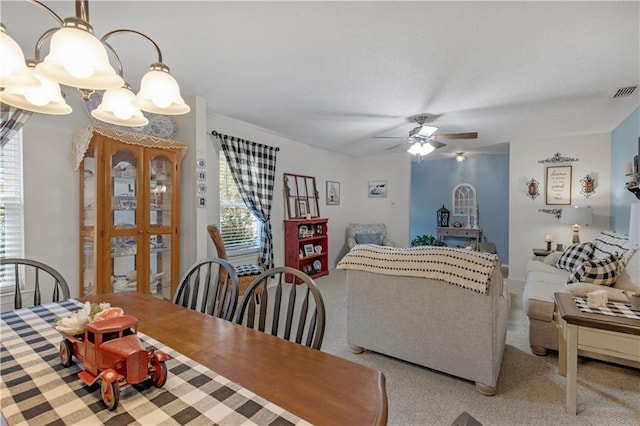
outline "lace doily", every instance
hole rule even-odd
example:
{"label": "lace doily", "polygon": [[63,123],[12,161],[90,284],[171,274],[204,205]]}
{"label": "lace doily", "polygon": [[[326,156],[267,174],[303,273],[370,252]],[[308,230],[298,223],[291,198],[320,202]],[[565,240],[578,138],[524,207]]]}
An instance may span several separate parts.
{"label": "lace doily", "polygon": [[94,125],[75,131],[73,137],[73,143],[71,155],[71,160],[74,170],[78,170],[88,148],[94,132],[113,139],[129,144],[147,147],[180,149],[181,155],[180,159],[184,158],[188,146],[183,143],[175,141],[137,133],[126,132],[112,128],[103,127]]}

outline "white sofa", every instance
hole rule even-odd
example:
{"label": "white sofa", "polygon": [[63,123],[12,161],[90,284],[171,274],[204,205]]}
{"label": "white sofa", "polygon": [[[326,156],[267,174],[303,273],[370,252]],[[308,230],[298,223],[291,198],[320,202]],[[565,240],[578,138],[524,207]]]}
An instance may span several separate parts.
{"label": "white sofa", "polygon": [[[594,240],[596,251],[593,258],[603,257],[614,249],[604,241],[615,241],[623,248],[627,263],[623,273],[618,278],[614,285],[610,287],[588,283],[566,284],[572,272],[554,266],[562,253],[553,253],[545,258],[543,262],[530,260],[527,265],[523,298],[523,306],[530,323],[529,330],[529,341],[532,352],[537,355],[546,355],[549,350],[558,350],[558,331],[554,317],[555,306],[554,299],[554,292],[569,292],[584,298],[589,291],[606,289],[609,300],[628,302],[626,291],[640,288],[640,255],[629,248],[627,235],[607,231],[599,234]],[[630,361],[583,352],[579,354],[599,359],[630,365]]]}
{"label": "white sofa", "polygon": [[[365,246],[358,246],[343,258],[337,268],[346,270],[347,306],[347,327],[348,341],[353,352],[358,353],[365,349],[387,355],[475,382],[477,389],[486,396],[495,394],[505,344],[509,303],[508,289],[503,281],[499,263],[491,270],[488,286],[484,294],[437,279],[390,275],[388,270],[380,272],[352,269],[344,260]],[[423,247],[414,249],[423,253],[431,248]],[[376,257],[370,251],[365,257],[369,260]],[[493,255],[470,252],[478,256],[489,256]],[[384,248],[388,251],[412,250]],[[461,268],[455,272],[464,275],[465,271]],[[451,248],[445,250],[464,250]]]}

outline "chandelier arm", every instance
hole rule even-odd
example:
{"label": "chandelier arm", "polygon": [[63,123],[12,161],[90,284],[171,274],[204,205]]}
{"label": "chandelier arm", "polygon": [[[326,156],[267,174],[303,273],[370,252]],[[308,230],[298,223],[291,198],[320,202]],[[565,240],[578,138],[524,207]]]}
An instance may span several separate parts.
{"label": "chandelier arm", "polygon": [[122,63],[116,51],[115,50],[110,44],[103,40],[101,40],[103,45],[108,48],[108,50],[112,53],[116,63],[117,67],[117,72],[119,76],[124,78],[123,73],[123,68]]}
{"label": "chandelier arm", "polygon": [[45,5],[41,2],[37,0],[25,0],[28,2],[38,7],[47,12],[57,21],[61,27],[63,23],[63,19],[47,6]]}
{"label": "chandelier arm", "polygon": [[41,62],[42,60],[40,57],[40,53],[41,49],[45,42],[47,38],[51,37],[54,33],[60,29],[59,27],[55,27],[48,30],[40,36],[36,43],[34,51],[34,58],[36,62]]}
{"label": "chandelier arm", "polygon": [[125,29],[119,29],[108,32],[100,39],[105,45],[106,40],[112,36],[117,34],[126,33],[133,33],[138,35],[144,38],[150,42],[154,47],[157,53],[158,57],[158,62],[161,63],[163,62],[162,58],[162,54],[160,49],[156,42],[146,35],[145,34],[135,30]]}

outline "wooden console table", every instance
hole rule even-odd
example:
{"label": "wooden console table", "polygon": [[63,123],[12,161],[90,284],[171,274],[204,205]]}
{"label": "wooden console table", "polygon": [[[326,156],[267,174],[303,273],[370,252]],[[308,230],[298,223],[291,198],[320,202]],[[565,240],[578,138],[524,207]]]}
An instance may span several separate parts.
{"label": "wooden console table", "polygon": [[467,228],[445,227],[437,227],[436,232],[438,239],[442,240],[443,237],[454,238],[458,238],[475,239],[475,245],[474,249],[477,250],[479,249],[479,244],[481,237],[483,231],[479,228]]}
{"label": "wooden console table", "polygon": [[578,349],[604,355],[612,356],[640,363],[640,320],[596,313],[590,313],[582,312],[577,306],[570,293],[554,293],[555,299],[559,315],[559,338],[558,371],[560,375],[566,375],[566,400],[565,407],[568,414],[577,414],[576,390]]}

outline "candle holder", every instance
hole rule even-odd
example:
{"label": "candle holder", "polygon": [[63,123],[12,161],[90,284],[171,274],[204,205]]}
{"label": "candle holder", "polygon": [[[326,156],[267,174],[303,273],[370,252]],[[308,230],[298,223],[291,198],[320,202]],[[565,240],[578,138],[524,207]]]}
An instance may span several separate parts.
{"label": "candle holder", "polygon": [[553,249],[551,248],[552,242],[548,241],[546,242],[547,248],[546,247],[547,251],[551,251]]}

